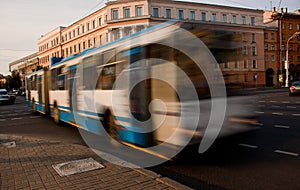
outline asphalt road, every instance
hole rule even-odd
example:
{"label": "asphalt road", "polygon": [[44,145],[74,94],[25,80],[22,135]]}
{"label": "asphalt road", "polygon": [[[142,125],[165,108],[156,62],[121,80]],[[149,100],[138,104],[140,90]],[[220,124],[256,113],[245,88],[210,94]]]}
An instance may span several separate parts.
{"label": "asphalt road", "polygon": [[[258,114],[260,123],[260,129],[255,131],[219,140],[205,153],[201,155],[197,153],[197,147],[190,147],[186,149],[172,161],[163,164],[149,169],[168,177],[195,189],[300,189],[300,96],[289,97],[287,92],[278,92],[269,93],[261,93],[257,95],[251,95],[257,97],[257,108],[256,113]],[[51,118],[38,114],[32,114],[31,109],[25,105],[25,98],[18,96],[15,105],[0,105],[0,134],[5,134],[30,137],[40,139],[56,141],[62,141],[68,143],[85,144],[80,135],[77,128],[69,125],[56,126]]]}
{"label": "asphalt road", "polygon": [[166,163],[157,167],[151,168],[152,170],[170,177],[186,185],[196,189],[202,189],[204,183],[213,185],[211,189],[259,189],[263,190],[268,189],[300,189],[300,96],[289,97],[287,92],[275,92],[273,93],[264,93],[256,95],[257,99],[257,108],[256,113],[258,114],[260,123],[260,129],[252,132],[234,136],[219,140],[205,153],[201,155],[194,153],[198,147],[194,147],[186,150],[175,161]]}

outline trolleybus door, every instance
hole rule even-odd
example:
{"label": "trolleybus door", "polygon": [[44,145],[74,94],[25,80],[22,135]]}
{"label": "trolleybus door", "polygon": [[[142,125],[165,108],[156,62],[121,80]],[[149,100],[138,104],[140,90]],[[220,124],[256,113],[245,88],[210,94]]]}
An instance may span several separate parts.
{"label": "trolleybus door", "polygon": [[[69,84],[68,88],[69,92],[69,104],[71,112],[75,112],[73,111],[77,110],[77,97],[76,80],[77,76],[76,76],[78,65],[74,65],[70,67],[69,66],[68,72],[69,78],[68,76]],[[70,115],[69,121],[75,121],[73,113],[71,117]]]}

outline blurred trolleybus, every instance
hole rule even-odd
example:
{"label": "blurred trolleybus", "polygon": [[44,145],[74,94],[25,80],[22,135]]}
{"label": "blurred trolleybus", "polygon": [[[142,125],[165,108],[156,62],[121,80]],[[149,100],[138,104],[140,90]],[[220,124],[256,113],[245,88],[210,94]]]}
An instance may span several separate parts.
{"label": "blurred trolleybus", "polygon": [[[215,58],[207,46],[197,37],[191,33],[179,27],[177,23],[164,23],[149,28],[137,33],[99,47],[86,50],[79,54],[70,56],[56,62],[52,62],[49,70],[41,70],[27,74],[27,100],[34,112],[39,112],[51,115],[56,123],[66,122],[93,133],[98,134],[105,132],[118,141],[145,147],[153,146],[162,142],[177,146],[185,146],[187,141],[191,144],[202,142],[206,139],[212,141],[216,138],[251,129],[250,125],[255,123],[253,105],[249,97],[241,96],[226,96],[227,90],[223,83],[223,77]],[[198,31],[198,36],[204,34]]]}

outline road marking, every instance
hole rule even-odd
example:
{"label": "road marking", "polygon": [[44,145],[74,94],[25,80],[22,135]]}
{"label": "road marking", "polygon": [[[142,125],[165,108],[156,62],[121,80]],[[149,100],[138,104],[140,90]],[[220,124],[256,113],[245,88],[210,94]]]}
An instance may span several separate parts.
{"label": "road marking", "polygon": [[265,125],[262,123],[253,123],[253,125],[261,126]]}
{"label": "road marking", "polygon": [[282,101],[282,103],[290,103],[290,101]]}
{"label": "road marking", "polygon": [[290,127],[290,126],[276,125],[273,126],[276,128],[282,128],[289,129]]}
{"label": "road marking", "polygon": [[277,103],[279,101],[269,101],[272,103]]}
{"label": "road marking", "polygon": [[276,112],[272,113],[272,115],[283,115],[283,113],[279,113]]}
{"label": "road marking", "polygon": [[6,119],[0,119],[0,123],[2,121],[6,121]]}
{"label": "road marking", "polygon": [[264,112],[258,111],[255,111],[255,113],[260,114],[266,113]]}
{"label": "road marking", "polygon": [[258,147],[258,146],[246,144],[244,144],[242,143],[237,145],[249,148],[257,149]]}
{"label": "road marking", "polygon": [[292,116],[300,116],[300,114],[292,114]]}
{"label": "road marking", "polygon": [[297,153],[290,152],[279,150],[275,150],[274,152],[276,153],[283,154],[287,155],[296,156],[296,157],[300,155]]}
{"label": "road marking", "polygon": [[24,118],[11,118],[11,120],[19,120]]}
{"label": "road marking", "polygon": [[274,108],[280,108],[280,106],[271,106]]}
{"label": "road marking", "polygon": [[294,109],[298,108],[297,107],[293,106],[287,106],[287,108]]}

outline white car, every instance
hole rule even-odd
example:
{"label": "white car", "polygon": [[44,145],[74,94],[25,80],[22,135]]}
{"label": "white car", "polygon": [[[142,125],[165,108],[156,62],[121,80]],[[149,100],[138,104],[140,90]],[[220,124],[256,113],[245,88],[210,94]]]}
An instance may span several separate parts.
{"label": "white car", "polygon": [[15,101],[16,97],[13,95],[9,95],[6,89],[0,89],[0,100],[1,104],[13,104]]}

